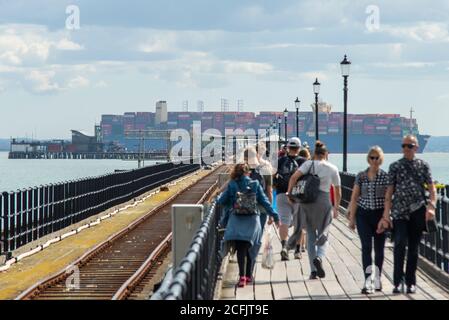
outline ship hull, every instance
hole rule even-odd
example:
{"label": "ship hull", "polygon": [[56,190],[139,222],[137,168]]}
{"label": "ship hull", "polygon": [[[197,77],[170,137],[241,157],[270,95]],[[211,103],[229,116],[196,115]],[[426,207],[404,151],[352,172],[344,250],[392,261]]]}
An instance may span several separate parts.
{"label": "ship hull", "polygon": [[[366,153],[370,147],[377,145],[381,147],[385,153],[401,153],[402,136],[395,137],[384,135],[348,135],[348,153]],[[343,135],[322,135],[318,138],[327,145],[328,149],[331,153],[343,153]],[[419,141],[420,148],[418,150],[419,154],[423,152],[430,136],[428,135],[418,135],[417,137]],[[309,137],[304,135],[300,137],[302,142],[306,141],[313,150],[314,141],[315,141],[314,137]]]}

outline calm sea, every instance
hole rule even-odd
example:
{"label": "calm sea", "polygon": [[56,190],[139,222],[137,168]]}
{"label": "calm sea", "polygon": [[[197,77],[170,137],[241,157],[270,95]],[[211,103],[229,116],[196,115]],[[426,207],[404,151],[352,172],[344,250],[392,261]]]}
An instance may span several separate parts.
{"label": "calm sea", "polygon": [[[107,160],[68,160],[64,159],[58,160],[11,160],[7,158],[8,152],[0,152],[0,191],[8,191],[37,186],[43,184],[54,183],[67,180],[100,175],[112,172],[116,169],[132,169],[137,168],[137,161]],[[440,182],[449,184],[449,153],[425,153],[418,156],[430,163],[434,179]],[[367,168],[366,155],[360,154],[352,154],[348,156],[348,171],[356,173]],[[386,154],[383,169],[388,170],[388,165],[402,156],[399,154]],[[330,154],[330,161],[342,169],[342,154]],[[153,162],[146,162],[145,165],[149,165]]]}
{"label": "calm sea", "polygon": [[[35,159],[8,159],[8,152],[0,152],[0,192],[9,191],[36,186],[43,184],[54,183],[68,180],[101,175],[112,172],[116,169],[124,170],[125,169],[133,169],[137,168],[137,161],[109,160],[82,160],[60,159]],[[150,165],[156,162],[145,161],[145,165]]]}
{"label": "calm sea", "polygon": [[[428,162],[432,171],[433,179],[445,184],[449,184],[449,153],[425,153],[417,155],[417,157]],[[348,172],[356,173],[367,168],[368,166],[365,154],[350,154],[348,157]],[[393,162],[401,158],[403,154],[385,154],[385,157],[382,169],[388,172],[389,165]],[[330,154],[328,159],[341,170],[342,168],[342,154]]]}

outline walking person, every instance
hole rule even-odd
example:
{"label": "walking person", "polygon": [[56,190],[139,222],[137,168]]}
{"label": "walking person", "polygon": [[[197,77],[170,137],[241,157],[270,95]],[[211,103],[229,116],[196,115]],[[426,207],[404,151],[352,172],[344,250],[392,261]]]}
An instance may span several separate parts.
{"label": "walking person", "polygon": [[[362,294],[368,294],[373,292],[373,287],[370,280],[373,273],[375,277],[374,290],[378,291],[382,291],[381,278],[384,257],[384,250],[386,237],[384,232],[377,233],[377,227],[383,215],[385,200],[385,195],[388,185],[388,174],[380,168],[384,159],[384,154],[382,149],[378,146],[373,146],[369,151],[367,155],[367,160],[369,167],[365,170],[358,173],[356,177],[349,206],[349,227],[354,230],[356,225],[360,239],[362,250],[362,259],[363,271],[365,275],[365,282],[362,290]],[[372,254],[373,242],[374,240],[375,269],[372,268]]]}
{"label": "walking person", "polygon": [[[301,215],[299,213],[297,216],[296,214],[295,224],[295,228],[293,233],[290,237],[288,241],[289,248],[290,247],[295,243],[294,241],[299,238],[299,244],[302,254],[306,251],[305,247],[306,247],[307,232],[303,227],[300,220]],[[299,151],[299,156],[305,159],[306,160],[310,160],[311,158],[309,147],[306,141],[303,144],[303,148]]]}
{"label": "walking person", "polygon": [[[271,205],[273,198],[272,188],[273,180],[273,170],[270,162],[263,159],[260,155],[266,151],[262,143],[261,145],[260,143],[258,152],[255,147],[249,147],[245,150],[244,155],[245,163],[247,163],[250,169],[250,173],[249,177],[253,180],[258,180]],[[264,207],[259,204],[258,206],[260,213],[260,223],[262,230],[259,237],[255,243],[251,248],[250,253],[253,264],[251,269],[253,274],[254,269],[257,256],[260,250],[262,243],[264,228],[266,224],[268,216]],[[268,225],[272,225],[273,220],[272,216],[268,220]],[[252,277],[247,277],[247,283],[252,283]]]}
{"label": "walking person", "polygon": [[[298,217],[299,204],[290,202],[286,194],[290,178],[296,171],[306,160],[298,155],[299,154],[301,143],[299,138],[295,137],[289,139],[287,145],[287,155],[279,159],[277,171],[274,177],[274,183],[276,190],[276,203],[282,224],[279,230],[282,249],[280,253],[282,262],[289,260],[288,250],[290,249],[287,242],[289,229],[293,224],[295,218]],[[296,246],[294,255],[295,259],[299,259],[301,257],[300,244],[300,236],[296,240]]]}
{"label": "walking person", "polygon": [[[393,279],[394,285],[393,294],[401,293],[400,287],[405,283],[407,287],[407,293],[411,294],[416,292],[416,274],[419,244],[423,233],[426,229],[426,221],[434,219],[436,202],[436,192],[429,165],[424,161],[415,157],[419,147],[419,143],[416,137],[408,134],[402,141],[403,158],[391,164],[389,170],[389,184],[385,198],[385,206],[382,220],[378,223],[378,233],[384,232],[389,227],[393,226],[394,254],[394,272]],[[405,253],[408,245],[406,269],[404,278],[404,267]],[[429,192],[430,200],[425,196],[426,188]]]}
{"label": "walking person", "polygon": [[249,179],[250,169],[247,164],[236,164],[231,173],[231,179],[226,189],[217,199],[217,203],[229,207],[224,213],[219,224],[220,228],[225,228],[224,239],[225,242],[231,242],[237,253],[237,259],[239,267],[239,279],[238,286],[243,288],[246,284],[248,279],[252,279],[252,272],[253,262],[250,252],[251,248],[260,238],[262,231],[260,220],[260,211],[256,204],[262,205],[268,215],[272,216],[276,226],[279,226],[279,215],[272,207],[261,186],[257,180]]}
{"label": "walking person", "polygon": [[[301,220],[307,231],[307,250],[309,255],[309,259],[311,272],[310,279],[325,278],[325,272],[323,266],[323,260],[325,256],[328,243],[328,236],[329,228],[333,218],[338,217],[338,211],[341,199],[341,185],[339,173],[337,167],[326,160],[328,153],[327,149],[324,143],[317,141],[315,145],[314,154],[314,159],[305,162],[293,175],[290,180],[288,188],[287,195],[289,198],[293,188],[301,177],[309,173],[317,175],[320,181],[318,194],[316,200],[310,203],[299,203],[300,208]],[[332,206],[329,193],[331,185],[334,185],[335,197],[335,204]]]}

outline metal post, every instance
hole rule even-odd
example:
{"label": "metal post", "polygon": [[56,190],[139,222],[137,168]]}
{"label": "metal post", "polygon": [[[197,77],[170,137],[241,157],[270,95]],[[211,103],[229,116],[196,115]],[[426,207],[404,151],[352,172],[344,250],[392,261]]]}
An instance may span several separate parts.
{"label": "metal post", "polygon": [[297,106],[296,111],[296,137],[300,138],[299,137],[299,109]]}
{"label": "metal post", "polygon": [[343,131],[344,138],[343,141],[343,172],[347,172],[347,109],[348,89],[348,76],[344,76],[344,121],[343,126],[344,124]]}
{"label": "metal post", "polygon": [[318,114],[318,93],[315,93],[315,131],[316,141],[320,140],[319,139],[319,135]]}
{"label": "metal post", "polygon": [[1,205],[0,211],[2,211],[2,217],[1,215],[3,226],[3,230],[0,230],[0,236],[2,240],[1,248],[0,253],[5,253],[9,251],[9,240],[8,242],[9,234],[9,219],[8,221],[9,215],[9,195],[7,192],[3,192],[1,196],[2,202],[0,202],[0,207]]}
{"label": "metal post", "polygon": [[287,129],[287,125],[288,117],[286,116],[284,116],[284,126],[285,140],[287,143],[287,136],[288,138]]}
{"label": "metal post", "polygon": [[257,131],[256,133],[256,150],[257,150],[259,142],[259,135]]}
{"label": "metal post", "polygon": [[221,147],[222,151],[221,149],[222,155],[222,160],[224,163],[226,159],[225,158],[226,142],[225,136],[222,136],[222,149]]}
{"label": "metal post", "polygon": [[278,120],[278,134],[279,144],[281,141],[281,119],[279,115]]}

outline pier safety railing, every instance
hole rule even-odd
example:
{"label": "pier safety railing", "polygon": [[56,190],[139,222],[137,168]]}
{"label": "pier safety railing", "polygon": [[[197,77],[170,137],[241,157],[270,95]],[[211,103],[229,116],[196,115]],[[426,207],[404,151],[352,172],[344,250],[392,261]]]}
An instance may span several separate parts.
{"label": "pier safety railing", "polygon": [[213,300],[218,274],[222,261],[221,245],[222,235],[217,229],[222,210],[222,207],[214,203],[210,207],[206,216],[203,221],[201,226],[197,232],[186,255],[179,265],[174,271],[173,277],[169,286],[164,292],[158,294],[158,299],[169,300]]}
{"label": "pier safety railing", "polygon": [[[434,233],[424,234],[419,250],[422,257],[424,257],[433,264],[444,272],[449,273],[449,191],[449,184],[443,188],[437,189],[437,194],[436,219],[438,227],[438,231]],[[342,187],[342,206],[347,209],[350,201],[352,190],[355,180],[355,175],[353,174],[340,172]]]}
{"label": "pier safety railing", "polygon": [[0,197],[0,255],[4,254],[8,256],[11,251],[51,233],[60,230],[122,203],[126,202],[152,189],[199,169],[200,164],[181,164],[165,163],[143,168],[81,179],[73,180],[10,192],[3,192]]}

